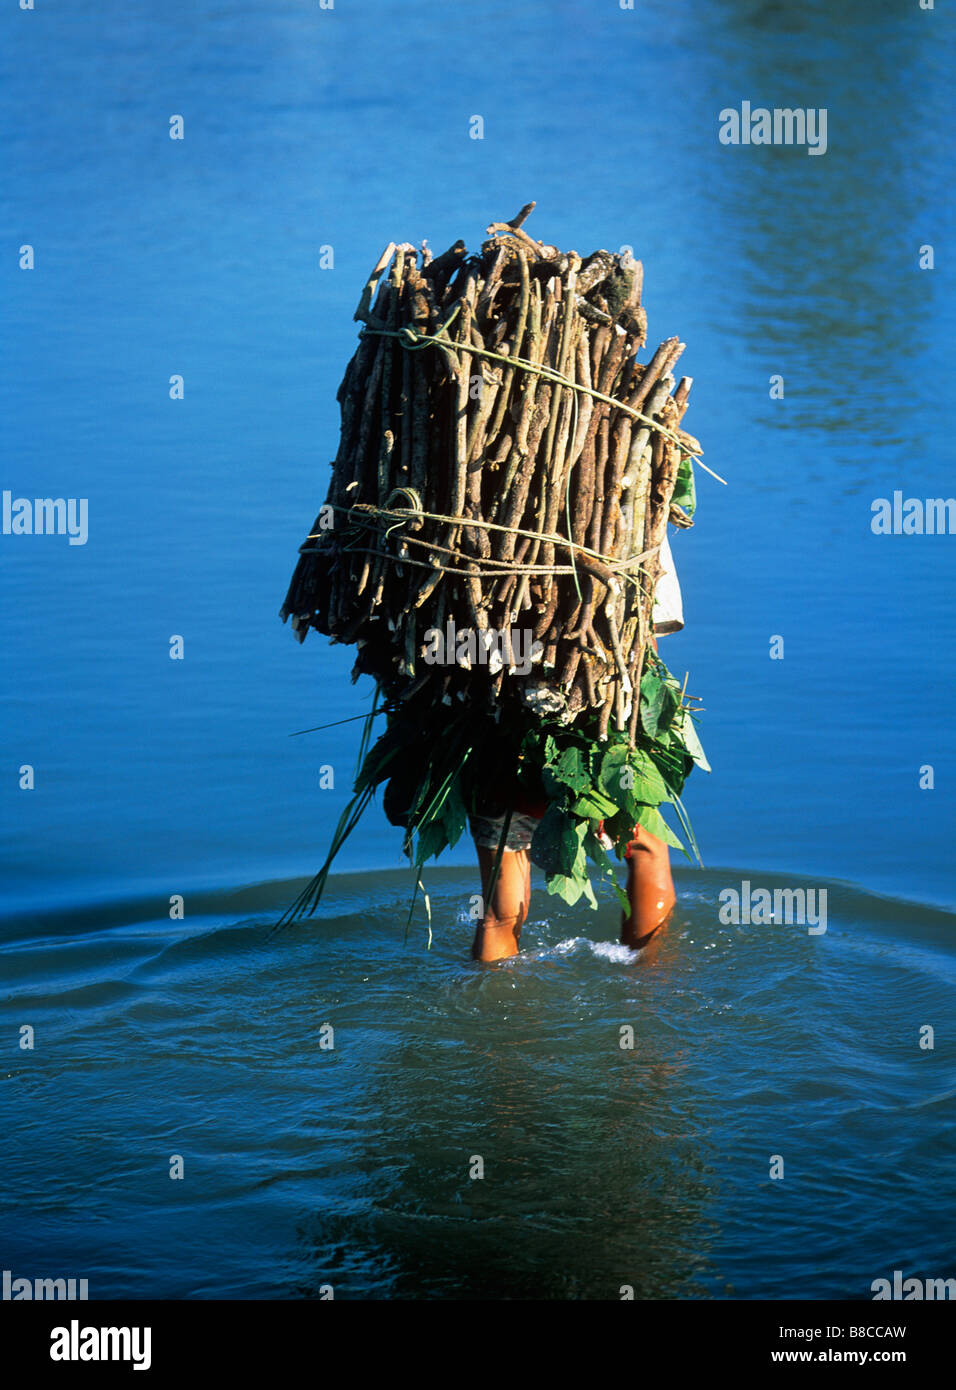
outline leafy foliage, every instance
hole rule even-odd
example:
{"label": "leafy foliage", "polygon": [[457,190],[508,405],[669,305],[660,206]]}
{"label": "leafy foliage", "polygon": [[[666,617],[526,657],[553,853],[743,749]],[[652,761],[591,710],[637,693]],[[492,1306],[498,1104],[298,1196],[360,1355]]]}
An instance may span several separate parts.
{"label": "leafy foliage", "polygon": [[672,498],[672,504],[679,506],[685,511],[688,517],[692,517],[696,508],[696,493],[692,457],[685,454],[680,461],[675,488]]}
{"label": "leafy foliage", "polygon": [[[638,825],[699,862],[699,852],[679,795],[694,764],[710,771],[690,709],[682,703],[680,685],[653,650],[648,650],[641,681],[638,731],[634,748],[625,732],[610,731],[603,741],[598,738],[597,721],[579,720],[571,727],[527,713],[522,724],[503,729],[496,719],[477,717],[466,707],[435,706],[431,692],[388,709],[388,727],[370,749],[367,730],[352,800],[344,813],[324,867],[302,896],[292,915],[316,907],[333,857],[377,788],[385,783],[385,809],[391,821],[405,828],[404,850],[413,867],[418,887],[423,864],[460,840],[471,813],[500,796],[502,812],[514,803],[515,793],[539,794],[548,806],[533,835],[532,858],[545,874],[548,891],[572,905],[583,899],[597,908],[589,864],[629,910],[606,848],[597,834],[602,824],[620,861]],[[679,837],[661,814],[663,806],[671,805],[684,838]]]}

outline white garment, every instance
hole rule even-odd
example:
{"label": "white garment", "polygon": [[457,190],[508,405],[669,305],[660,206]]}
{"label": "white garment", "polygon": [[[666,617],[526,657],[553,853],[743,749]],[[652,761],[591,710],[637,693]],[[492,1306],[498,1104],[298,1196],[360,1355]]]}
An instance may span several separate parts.
{"label": "white garment", "polygon": [[661,635],[676,632],[684,627],[681,592],[666,532],[659,553],[662,572],[658,580],[655,592],[655,600],[652,617],[655,633]]}

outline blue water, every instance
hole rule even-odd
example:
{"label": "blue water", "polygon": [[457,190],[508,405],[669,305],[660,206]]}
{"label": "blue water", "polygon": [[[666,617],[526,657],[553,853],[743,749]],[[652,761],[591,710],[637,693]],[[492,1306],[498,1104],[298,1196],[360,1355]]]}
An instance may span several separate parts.
{"label": "blue water", "polygon": [[[96,8],[9,9],[1,19],[4,133],[0,489],[89,500],[89,541],[0,535],[4,1002],[2,1263],[20,1272],[89,1274],[92,1294],[296,1295],[331,1281],[344,1296],[616,1297],[622,1283],[644,1296],[857,1296],[886,1271],[948,1275],[944,1214],[952,1211],[953,975],[954,537],[871,534],[875,497],[952,495],[953,288],[949,88],[944,63],[955,25],[944,7],[698,0],[686,5],[351,3],[170,7],[108,0]],[[352,314],[366,275],[389,239],[470,244],[534,197],[533,234],[581,252],[629,244],[643,260],[651,346],[675,332],[689,345],[679,367],[695,378],[687,424],[728,486],[699,475],[697,526],[673,539],[688,625],[661,653],[702,699],[711,777],[694,772],[685,796],[708,871],[679,873],[675,925],[653,962],[614,952],[614,910],[571,912],[536,892],[522,960],[489,970],[469,964],[463,908],[476,885],[466,845],[431,873],[434,947],[419,916],[403,946],[408,895],[397,835],[374,806],[344,851],[318,924],[273,937],[268,926],[318,863],[351,787],[359,724],[290,739],[291,732],[367,710],[370,689],[349,684],[350,654],[313,637],[301,649],[276,619],[300,541],[323,499],[337,432],[336,388],[357,336]],[[717,894],[742,880],[830,888],[831,923],[824,935],[720,925]],[[828,152],[717,143],[718,111],[743,102],[828,109]],[[638,1029],[635,1052],[614,1050],[620,1023]],[[488,1151],[488,1177],[468,1179],[468,1156]],[[335,1024],[335,1050],[316,1051],[316,1029]],[[174,1152],[187,1163],[182,1185],[165,1176]],[[38,1030],[32,1053],[16,1046],[22,1023]],[[773,1153],[787,1160],[783,1183],[767,1178]],[[172,894],[185,895],[185,921],[167,917]],[[922,245],[935,246],[936,269],[917,268]],[[924,1024],[937,1028],[934,1052],[917,1045]],[[36,269],[17,268],[22,245],[35,247]],[[171,116],[184,117],[185,140],[167,138]]]}
{"label": "blue water", "polygon": [[[559,903],[531,915],[520,956],[490,969],[466,961],[468,886],[455,869],[433,873],[434,946],[427,953],[419,930],[402,946],[406,877],[344,875],[312,925],[275,933],[271,923],[290,886],[197,900],[187,922],[172,926],[144,902],[21,922],[0,953],[10,997],[2,1012],[6,1038],[28,1021],[36,1030],[35,1050],[7,1056],[3,1089],[15,1105],[4,1163],[0,1242],[5,1267],[32,1276],[88,1277],[91,1297],[315,1297],[330,1284],[336,1298],[618,1298],[626,1285],[640,1298],[858,1298],[895,1269],[927,1278],[952,1274],[949,1213],[956,1195],[952,1106],[956,1083],[951,1004],[956,962],[943,941],[953,919],[830,884],[827,933],[815,938],[789,927],[715,926],[719,874],[678,875],[679,911],[656,955],[642,959],[615,941],[613,904],[604,903],[591,922]],[[919,1050],[919,1026],[936,1022],[936,1049]],[[185,1164],[181,1180],[168,1176],[176,1155]]]}

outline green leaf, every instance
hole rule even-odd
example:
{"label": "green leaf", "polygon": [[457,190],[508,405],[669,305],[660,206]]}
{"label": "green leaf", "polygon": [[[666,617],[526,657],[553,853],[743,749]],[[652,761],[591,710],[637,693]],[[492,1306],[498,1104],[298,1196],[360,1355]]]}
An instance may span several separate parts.
{"label": "green leaf", "polygon": [[685,710],[680,728],[680,737],[689,755],[697,765],[707,772],[712,770],[700,742],[695,723],[689,710]]}
{"label": "green leaf", "polygon": [[416,865],[420,867],[427,859],[438,855],[447,846],[448,842],[444,825],[442,821],[436,820],[419,828],[418,833],[415,860]]}
{"label": "green leaf", "polygon": [[571,906],[577,903],[584,891],[586,880],[558,873],[549,876],[547,880],[547,893],[559,896]]}
{"label": "green leaf", "polygon": [[546,795],[551,802],[566,806],[570,800],[573,794],[570,788],[555,776],[550,766],[544,766],[541,770],[541,781]]}
{"label": "green leaf", "polygon": [[633,822],[639,804],[657,805],[670,798],[670,791],[650,754],[643,749],[629,749],[611,748],[605,756],[601,767],[600,782],[603,790],[611,797],[616,799],[616,806],[626,809]]}
{"label": "green leaf", "polygon": [[[680,797],[675,796],[673,803],[683,831],[687,837],[693,853],[700,867],[704,867],[703,863],[690,821]],[[692,862],[692,857],[688,850],[682,846],[685,856]]]}
{"label": "green leaf", "polygon": [[640,716],[642,725],[651,737],[657,736],[658,724],[663,703],[665,686],[662,679],[656,670],[648,667],[641,678],[640,689]]}
{"label": "green leaf", "polygon": [[460,788],[460,779],[456,776],[449,788],[446,801],[442,810],[442,821],[449,846],[454,846],[460,838],[467,825],[467,811]]}
{"label": "green leaf", "polygon": [[628,749],[626,745],[619,744],[610,748],[605,754],[602,760],[598,781],[600,789],[612,799],[616,799],[616,806],[622,806],[623,788],[621,778],[621,773],[627,762]]}
{"label": "green leaf", "polygon": [[582,842],[587,830],[586,823],[577,821],[567,812],[553,803],[545,813],[535,830],[532,841],[532,853],[535,863],[549,875],[556,874],[574,876],[584,871],[585,857]]}
{"label": "green leaf", "polygon": [[572,814],[590,820],[601,820],[616,813],[619,808],[617,804],[601,792],[592,788],[586,793],[575,801],[571,808]]}
{"label": "green leaf", "polygon": [[682,508],[689,517],[693,516],[696,506],[696,494],[693,464],[691,456],[685,454],[680,461],[672,502]]}
{"label": "green leaf", "polygon": [[560,807],[552,803],[547,810],[535,829],[532,839],[531,851],[534,861],[548,874],[560,872],[565,860],[562,852],[563,836],[566,814]]}
{"label": "green leaf", "polygon": [[394,731],[388,729],[378,740],[366,756],[354,785],[354,790],[359,793],[367,788],[376,786],[385,776],[385,769],[402,749]]}
{"label": "green leaf", "polygon": [[669,728],[680,705],[680,688],[677,682],[650,667],[645,672],[641,680],[640,711],[642,725],[649,736],[653,739]]}
{"label": "green leaf", "polygon": [[559,896],[571,906],[575,905],[583,895],[592,908],[597,909],[598,904],[586,872],[576,875],[567,875],[559,873],[550,875],[547,880],[547,889],[549,893]]}
{"label": "green leaf", "polygon": [[658,810],[651,806],[641,806],[635,819],[642,827],[669,845],[682,850],[684,846],[667,824]]}
{"label": "green leaf", "polygon": [[544,770],[550,773],[555,780],[578,794],[585,792],[589,786],[589,779],[581,749],[575,746],[565,749],[553,763],[547,765]]}
{"label": "green leaf", "polygon": [[693,762],[679,741],[673,743],[669,737],[666,746],[659,739],[649,751],[649,756],[662,777],[667,789],[666,797],[658,799],[656,804],[660,804],[660,800],[671,800],[682,791],[686,778],[693,766]]}
{"label": "green leaf", "polygon": [[628,762],[633,772],[634,781],[632,791],[635,802],[657,805],[669,798],[669,792],[660,771],[649,753],[642,749],[636,749],[631,752]]}
{"label": "green leaf", "polygon": [[636,821],[637,806],[633,814],[627,810],[623,810],[610,820],[605,820],[604,828],[606,833],[614,841],[615,849],[619,859],[623,859],[627,843],[633,838],[633,827]]}

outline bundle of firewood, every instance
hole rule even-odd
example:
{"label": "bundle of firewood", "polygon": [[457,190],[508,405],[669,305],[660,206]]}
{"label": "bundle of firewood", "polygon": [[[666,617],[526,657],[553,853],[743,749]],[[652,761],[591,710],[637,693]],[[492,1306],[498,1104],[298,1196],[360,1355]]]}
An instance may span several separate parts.
{"label": "bundle of firewood", "polygon": [[338,393],[342,433],[327,498],[303,547],[281,613],[302,641],[310,627],[359,649],[354,674],[371,673],[393,701],[439,682],[446,703],[456,696],[499,709],[513,700],[567,724],[594,709],[602,738],[610,721],[635,738],[638,690],[667,521],[689,523],[671,503],[679,469],[701,449],[680,427],[692,381],[670,374],[685,345],[671,337],[642,365],[636,357],[646,338],[641,262],[602,250],[585,257],[534,241],[522,228],[532,203],[509,223],[493,223],[477,256],[460,241],[439,257],[408,245],[388,246],[368,281],[355,316],[365,326]]}

